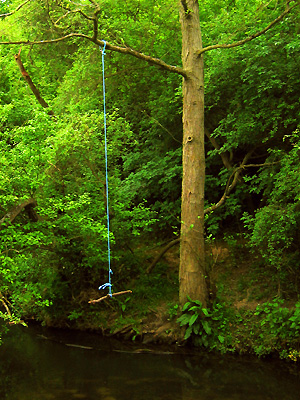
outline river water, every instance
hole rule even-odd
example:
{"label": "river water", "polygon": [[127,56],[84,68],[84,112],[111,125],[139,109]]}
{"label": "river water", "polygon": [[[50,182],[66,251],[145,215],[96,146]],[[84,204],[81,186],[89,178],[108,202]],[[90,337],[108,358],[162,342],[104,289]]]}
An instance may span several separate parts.
{"label": "river water", "polygon": [[105,340],[96,335],[49,329],[13,327],[0,348],[0,400],[45,400],[49,399],[64,400],[84,399],[89,400],[252,400],[300,400],[300,376],[295,368],[276,361],[263,361],[249,358],[217,357],[209,353],[199,354],[158,354],[138,352],[139,346],[125,347],[111,340]]}

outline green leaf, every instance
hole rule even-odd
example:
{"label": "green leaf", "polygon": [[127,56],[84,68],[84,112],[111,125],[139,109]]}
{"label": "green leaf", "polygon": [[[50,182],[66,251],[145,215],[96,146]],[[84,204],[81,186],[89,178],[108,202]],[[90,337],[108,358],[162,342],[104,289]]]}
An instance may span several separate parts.
{"label": "green leaf", "polygon": [[177,320],[178,324],[179,322],[181,327],[182,326],[188,324],[191,317],[189,316],[191,315],[185,314],[184,314],[178,318]]}
{"label": "green leaf", "polygon": [[195,323],[198,318],[198,314],[193,314],[190,319],[189,322],[189,326],[191,326]]}
{"label": "green leaf", "polygon": [[199,307],[202,307],[202,302],[201,302],[198,300],[193,300],[193,303],[197,304]]}
{"label": "green leaf", "polygon": [[194,306],[193,306],[189,308],[190,313],[192,311],[198,311],[196,312],[200,313],[201,309],[198,305]]}
{"label": "green leaf", "polygon": [[186,331],[185,334],[184,339],[186,340],[191,336],[192,332],[192,328],[193,327],[189,326]]}
{"label": "green leaf", "polygon": [[195,335],[198,335],[200,330],[200,326],[197,322],[197,324],[193,324],[192,329],[193,327],[193,331]]}
{"label": "green leaf", "polygon": [[210,317],[211,315],[206,308],[202,308],[202,310],[203,314],[207,317]]}
{"label": "green leaf", "polygon": [[203,328],[207,335],[210,335],[212,331],[210,326],[209,325],[207,321],[202,321],[202,324]]}
{"label": "green leaf", "polygon": [[182,312],[186,311],[189,307],[191,303],[192,302],[189,302],[185,303],[182,309]]}
{"label": "green leaf", "polygon": [[218,335],[218,339],[222,345],[224,343],[225,339],[222,335]]}

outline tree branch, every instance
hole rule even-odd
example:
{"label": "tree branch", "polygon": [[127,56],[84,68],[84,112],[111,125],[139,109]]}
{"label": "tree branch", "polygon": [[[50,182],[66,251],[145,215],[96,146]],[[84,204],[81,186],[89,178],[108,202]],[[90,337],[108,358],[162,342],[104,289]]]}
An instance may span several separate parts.
{"label": "tree branch", "polygon": [[231,44],[218,44],[212,45],[205,47],[200,50],[199,50],[197,54],[200,55],[208,51],[219,48],[224,49],[237,47],[245,44],[262,35],[272,28],[275,25],[279,22],[293,9],[299,5],[299,2],[298,2],[292,6],[288,5],[285,11],[262,30],[252,35],[251,35],[244,39]]}
{"label": "tree branch", "polygon": [[97,11],[96,11],[92,19],[93,21],[93,35],[92,39],[93,41],[97,40],[98,34],[98,24]]}
{"label": "tree branch", "polygon": [[[227,152],[222,152],[220,153],[219,153],[224,165],[228,170],[232,169],[232,166]],[[220,150],[220,146],[214,137],[211,136],[207,128],[205,128],[205,134],[215,149],[219,151]]]}
{"label": "tree branch", "polygon": [[221,198],[217,203],[210,207],[204,210],[204,215],[214,211],[218,208],[222,206],[225,202],[227,198],[230,193],[235,187],[237,184],[240,174],[243,169],[247,167],[246,163],[254,152],[255,148],[254,148],[246,154],[240,166],[235,169],[230,176],[227,182],[225,190]]}
{"label": "tree branch", "polygon": [[[204,210],[204,215],[212,212],[219,208],[225,203],[228,196],[237,184],[239,176],[243,169],[253,167],[264,167],[274,165],[274,163],[252,164],[246,164],[255,149],[253,149],[247,153],[243,160],[241,165],[239,167],[235,168],[228,179],[225,190],[220,200],[215,204],[209,207]],[[147,269],[145,273],[151,273],[156,265],[167,251],[175,245],[180,243],[181,238],[177,238],[166,245],[156,257]]]}
{"label": "tree branch", "polygon": [[6,311],[10,318],[11,317],[12,317],[11,311],[10,310],[5,300],[6,300],[2,294],[1,293],[0,291],[0,301],[1,301],[3,305],[6,310]]}
{"label": "tree branch", "polygon": [[53,20],[52,22],[55,27],[59,27],[59,25],[58,24],[70,14],[74,14],[78,13],[82,15],[85,19],[92,20],[93,22],[94,18],[95,17],[91,17],[84,13],[81,9],[77,9],[73,10],[67,7],[63,7],[68,11],[65,14],[58,18],[55,22]]}
{"label": "tree branch", "polygon": [[246,164],[252,155],[255,150],[255,148],[254,148],[248,152],[245,156],[240,166],[236,169],[236,173],[235,173],[233,181],[229,188],[229,192],[227,193],[230,193],[237,184],[238,180],[243,169],[246,168]]}
{"label": "tree branch", "polygon": [[0,14],[0,17],[6,17],[12,15],[18,11],[29,2],[32,0],[26,0],[26,1],[18,6],[15,10],[5,14]]}
{"label": "tree branch", "polygon": [[[254,164],[242,164],[234,170],[228,179],[225,190],[220,200],[215,204],[210,207],[206,208],[204,211],[204,215],[205,215],[214,211],[220,207],[225,203],[228,196],[237,184],[239,176],[242,170],[252,167],[266,167],[281,162],[279,161],[277,162],[270,163]],[[254,151],[248,152],[244,159],[243,162],[246,162],[252,153]]]}
{"label": "tree branch", "polygon": [[[21,60],[21,49],[20,47],[19,53],[14,56],[19,68],[22,75],[28,84],[31,90],[40,104],[45,108],[49,108],[49,106],[47,102],[43,99],[39,91],[33,82],[26,70]],[[49,110],[48,113],[50,115],[54,115],[53,111]]]}
{"label": "tree branch", "polygon": [[[169,72],[175,73],[187,78],[188,78],[188,73],[183,68],[175,66],[170,65],[160,59],[156,58],[150,56],[137,51],[129,47],[122,47],[114,45],[106,41],[106,50],[111,50],[123,54],[129,55],[147,62],[148,64],[159,67]],[[15,44],[24,45],[41,45],[57,43],[63,41],[67,40],[74,37],[83,38],[94,43],[98,46],[104,46],[104,42],[102,40],[96,39],[87,35],[79,33],[71,33],[56,39],[51,39],[36,41],[29,41],[24,40],[16,41],[4,41],[0,42],[0,45],[11,45]]]}
{"label": "tree branch", "polygon": [[97,8],[100,6],[93,0],[89,0],[90,3],[92,4]]}
{"label": "tree branch", "polygon": [[141,111],[150,119],[151,119],[166,132],[171,136],[173,140],[181,144],[182,144],[182,141],[180,141],[177,139],[176,138],[167,128],[160,123],[157,119],[150,115],[144,110],[145,111]]}
{"label": "tree branch", "polygon": [[37,204],[35,199],[31,198],[30,198],[26,200],[25,200],[14,207],[7,213],[4,216],[0,221],[0,228],[1,230],[1,225],[5,223],[7,220],[7,224],[13,222],[13,221],[21,212],[25,207],[30,206],[34,207]]}
{"label": "tree branch", "polygon": [[179,243],[180,243],[180,238],[178,238],[168,243],[161,251],[153,261],[149,267],[147,268],[146,272],[147,274],[151,273],[154,268],[156,265],[167,251],[174,246]]}
{"label": "tree branch", "polygon": [[214,211],[220,207],[224,204],[230,192],[233,188],[234,186],[231,187],[230,183],[232,179],[236,174],[242,167],[240,167],[235,170],[232,173],[228,179],[225,190],[220,200],[215,204],[209,207],[204,210],[204,215],[205,215]]}

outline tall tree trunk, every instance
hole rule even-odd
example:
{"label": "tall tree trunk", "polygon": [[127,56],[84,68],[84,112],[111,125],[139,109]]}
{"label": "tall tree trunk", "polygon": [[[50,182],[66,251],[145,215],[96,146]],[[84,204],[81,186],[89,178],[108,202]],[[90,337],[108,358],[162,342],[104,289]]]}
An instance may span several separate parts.
{"label": "tall tree trunk", "polygon": [[194,300],[199,300],[206,306],[208,294],[205,276],[204,226],[204,195],[205,173],[204,132],[204,76],[203,55],[199,56],[199,52],[202,48],[202,43],[199,16],[198,0],[180,0],[179,4],[182,35],[182,59],[183,69],[187,72],[187,76],[183,78],[183,171],[182,190],[180,263],[179,280],[180,284],[179,299],[180,304],[184,304],[187,300],[187,294]]}

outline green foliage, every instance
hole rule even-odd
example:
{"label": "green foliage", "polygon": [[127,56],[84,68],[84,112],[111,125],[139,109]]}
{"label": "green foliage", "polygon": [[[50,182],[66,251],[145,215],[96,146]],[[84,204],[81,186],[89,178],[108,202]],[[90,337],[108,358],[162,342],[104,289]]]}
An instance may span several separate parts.
{"label": "green foliage", "polygon": [[264,192],[267,204],[263,207],[256,211],[255,215],[244,214],[243,220],[249,232],[249,243],[253,250],[258,251],[266,264],[272,266],[278,273],[278,279],[284,284],[289,280],[296,282],[292,291],[298,291],[296,276],[299,274],[299,266],[298,262],[300,251],[299,229],[300,223],[300,207],[299,187],[300,183],[299,176],[299,132],[297,129],[289,138],[290,145],[286,151],[280,150],[273,151],[270,157],[270,162],[275,158],[281,161],[273,165],[271,171],[264,171],[257,180],[260,190]]}
{"label": "green foliage", "polygon": [[24,326],[27,326],[27,324],[17,316],[14,314],[2,313],[4,312],[0,311],[0,318],[2,321],[0,321],[0,345],[1,343],[1,332],[4,332],[8,330],[8,327],[4,325],[3,326],[3,320],[6,324],[13,325],[20,324]]}
{"label": "green foliage", "polygon": [[132,297],[128,296],[123,300],[118,300],[119,306],[123,314],[126,311],[128,303],[131,301]]}
{"label": "green foliage", "polygon": [[169,307],[168,312],[169,318],[167,319],[172,320],[178,315],[179,308],[179,305],[178,304],[174,304],[170,303],[168,305]]}
{"label": "green foliage", "polygon": [[[21,49],[22,60],[31,77],[57,116],[53,119],[37,103],[26,82],[19,74],[13,55],[19,51],[19,46],[0,47],[0,219],[24,200],[33,197],[38,204],[34,209],[26,206],[13,221],[0,227],[0,292],[9,299],[15,314],[46,320],[67,315],[69,320],[80,320],[84,313],[79,300],[89,287],[97,287],[107,272],[107,237],[102,103],[101,52],[93,43],[73,38],[54,44]],[[292,13],[269,32],[244,46],[229,50],[210,51],[206,54],[205,115],[206,127],[217,146],[207,139],[206,205],[216,204],[222,196],[233,170],[245,160],[265,167],[244,168],[235,189],[226,200],[225,206],[206,217],[207,237],[226,234],[228,241],[235,245],[237,265],[239,249],[235,233],[243,230],[240,220],[243,213],[251,247],[277,273],[282,289],[287,290],[287,281],[296,282],[299,271],[299,133],[296,129],[299,122],[299,45],[299,15]],[[137,295],[145,309],[178,290],[176,279],[167,275],[165,266],[158,267],[153,277],[145,276],[141,267],[146,260],[139,257],[137,249],[160,235],[171,236],[180,230],[182,111],[181,76],[165,73],[134,58],[107,51],[106,68],[108,123],[109,193],[111,217],[112,260],[116,285],[136,279]],[[162,59],[172,65],[180,65],[181,41],[177,5],[173,0],[134,0],[130,2],[104,0],[99,11],[98,36],[116,45],[125,46]],[[90,35],[94,26],[90,18],[94,11],[93,2],[82,1],[83,13],[77,12],[79,5],[71,2],[66,6],[56,2],[31,1],[10,17],[1,19],[0,34],[3,40],[53,39],[72,32]],[[264,5],[259,2],[205,0],[200,3],[200,15],[204,46],[214,43],[231,43],[264,28],[283,11],[286,1],[272,1]],[[180,320],[187,329],[186,336],[208,348],[229,349],[233,340],[228,325],[236,318],[225,306],[216,303],[210,311],[191,301]],[[0,2],[0,14],[17,9],[19,1]],[[123,314],[133,309],[132,302],[126,299],[117,306]],[[174,305],[169,311],[169,318],[175,318],[177,310]],[[220,156],[225,155],[230,165],[225,168]],[[166,288],[165,279],[172,283]]]}
{"label": "green foliage", "polygon": [[[1,268],[0,273],[0,290],[9,298],[15,310],[19,310],[21,316],[31,316],[43,320],[48,314],[60,314],[62,299],[75,299],[87,285],[96,285],[106,271],[107,257],[107,239],[105,193],[104,154],[102,130],[103,124],[102,116],[91,113],[78,115],[74,114],[72,119],[56,121],[44,113],[37,112],[35,117],[20,127],[16,126],[10,137],[11,144],[1,141],[1,157],[3,184],[0,196],[3,209],[8,211],[17,204],[30,197],[34,197],[37,202],[34,217],[28,208],[19,214],[13,224],[4,225],[0,231],[1,240],[0,249]],[[108,132],[111,136],[109,147],[111,226],[113,232],[111,238],[112,245],[118,244],[112,253],[112,259],[116,264],[121,257],[123,246],[128,245],[128,238],[139,236],[141,232],[150,231],[157,215],[142,203],[133,203],[130,197],[123,188],[121,193],[122,158],[129,151],[132,135],[128,124],[115,113],[108,120]]]}
{"label": "green foliage", "polygon": [[255,311],[240,310],[240,312],[233,311],[228,304],[215,303],[210,310],[203,308],[200,302],[189,299],[182,309],[182,315],[176,320],[181,326],[186,326],[185,340],[191,340],[194,345],[204,347],[210,350],[215,350],[223,352],[254,353],[260,357],[277,354],[282,358],[297,362],[299,358],[300,308],[300,304],[298,301],[293,308],[284,307],[284,300],[277,298],[275,300],[258,305]]}
{"label": "green foliage", "polygon": [[279,299],[275,299],[274,301],[261,305],[256,308],[255,314],[259,319],[260,332],[259,337],[261,341],[261,344],[257,344],[254,348],[256,354],[261,355],[269,354],[275,351],[279,352],[283,358],[290,357],[294,347],[299,345],[300,321],[300,303],[297,302],[294,309],[289,309],[285,307],[282,307],[283,301]]}
{"label": "green foliage", "polygon": [[[281,158],[273,155],[271,160],[269,156],[272,151],[290,150],[283,138],[295,131],[299,122],[299,96],[297,95],[300,85],[299,75],[296,71],[299,63],[299,38],[295,31],[299,25],[299,14],[290,14],[286,21],[278,25],[268,33],[245,45],[228,51],[211,51],[206,54],[206,127],[218,146],[213,145],[207,140],[207,165],[206,196],[207,205],[215,204],[222,197],[228,179],[236,166],[243,162],[246,154],[254,150],[249,164],[263,164]],[[241,38],[242,33],[257,31],[268,24],[270,20],[280,13],[282,2],[262,7],[257,1],[256,7],[249,7],[249,3],[235,2],[230,5],[226,2],[208,3],[212,4],[202,9],[203,34],[208,36],[205,42],[222,43],[230,43]],[[227,204],[215,213],[207,216],[208,233],[218,234],[229,225],[241,230],[239,220],[245,210],[252,215],[254,210],[268,201],[268,192],[261,192],[261,184],[269,184],[276,166],[261,168],[255,166],[243,170],[238,186],[226,201]],[[220,155],[226,156],[231,168],[224,168]],[[257,21],[254,25],[250,23],[251,19]],[[293,175],[293,168],[288,175]]]}
{"label": "green foliage", "polygon": [[82,317],[84,313],[81,309],[81,311],[77,310],[73,310],[73,312],[72,310],[68,316],[68,319],[71,321],[76,320],[80,318],[82,318]]}
{"label": "green foliage", "polygon": [[151,148],[144,152],[144,162],[140,164],[140,154],[133,153],[127,157],[124,163],[124,171],[129,176],[123,180],[121,190],[129,196],[132,202],[137,203],[141,202],[147,198],[147,203],[151,209],[157,213],[160,229],[162,230],[166,227],[170,230],[177,230],[179,225],[180,203],[180,178],[182,173],[181,158],[181,149],[167,152],[165,155],[154,155]]}
{"label": "green foliage", "polygon": [[230,324],[235,318],[234,314],[231,314],[230,310],[219,303],[215,303],[210,310],[206,308],[202,307],[202,303],[196,300],[190,300],[182,307],[182,314],[176,321],[182,326],[186,326],[186,330],[184,338],[186,340],[190,338],[196,346],[203,346],[210,350],[214,349],[223,352],[230,351],[232,339],[229,328]]}

